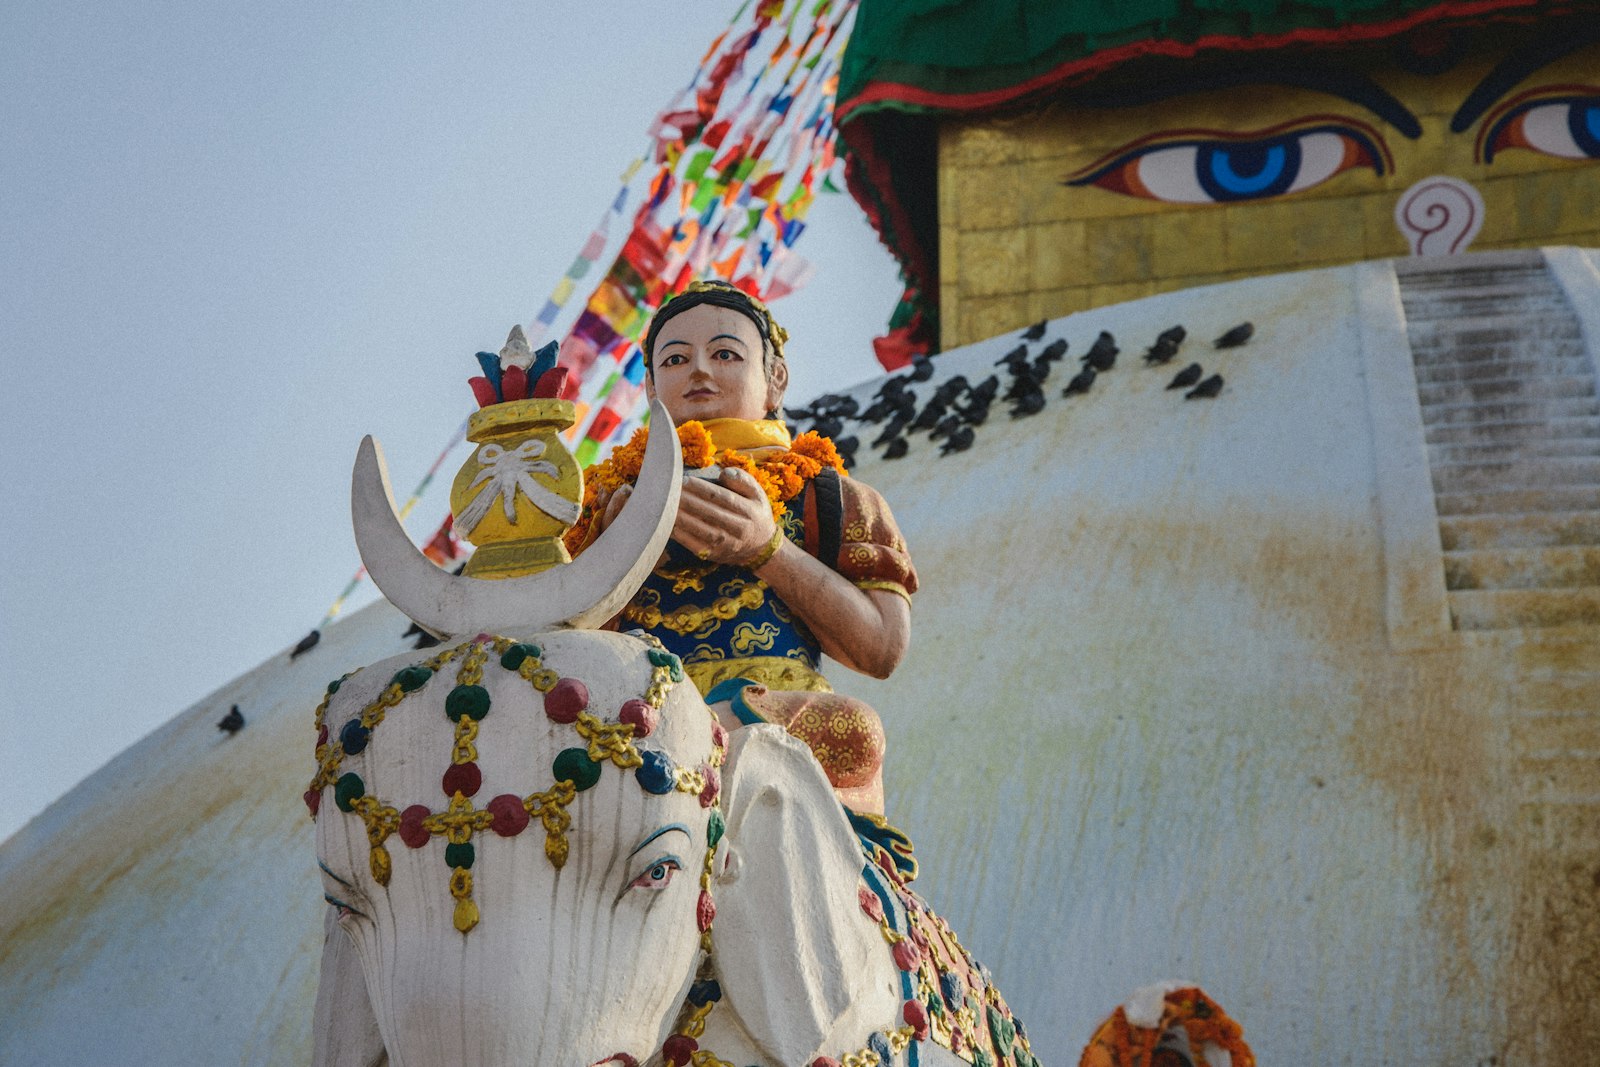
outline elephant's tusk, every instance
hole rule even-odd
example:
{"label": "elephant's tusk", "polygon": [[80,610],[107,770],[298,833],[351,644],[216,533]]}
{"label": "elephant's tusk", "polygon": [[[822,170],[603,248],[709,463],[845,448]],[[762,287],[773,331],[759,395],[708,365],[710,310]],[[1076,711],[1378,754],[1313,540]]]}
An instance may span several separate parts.
{"label": "elephant's tusk", "polygon": [[576,561],[522,578],[481,579],[452,575],[429,561],[414,545],[395,512],[387,471],[377,442],[369,435],[362,440],[352,475],[352,519],[359,552],[376,585],[395,606],[422,627],[440,637],[486,632],[525,635],[560,628],[595,628],[615,616],[639,588],[667,543],[676,514],[681,487],[682,459],[670,415],[659,401],[651,404],[651,432],[636,488],[614,523]]}

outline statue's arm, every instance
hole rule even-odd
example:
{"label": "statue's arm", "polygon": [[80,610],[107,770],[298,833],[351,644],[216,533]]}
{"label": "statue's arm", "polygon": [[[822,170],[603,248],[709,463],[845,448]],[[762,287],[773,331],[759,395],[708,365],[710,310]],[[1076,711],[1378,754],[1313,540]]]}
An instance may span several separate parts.
{"label": "statue's arm", "polygon": [[329,907],[324,926],[325,938],[313,1024],[313,1067],[386,1067],[388,1060],[371,1005],[357,953],[347,934],[338,924],[335,910]]}
{"label": "statue's arm", "polygon": [[783,541],[772,558],[755,572],[803,620],[817,638],[825,654],[853,670],[878,678],[887,678],[900,663],[908,647],[910,635],[910,603],[897,593],[874,589],[862,589],[788,540]]}

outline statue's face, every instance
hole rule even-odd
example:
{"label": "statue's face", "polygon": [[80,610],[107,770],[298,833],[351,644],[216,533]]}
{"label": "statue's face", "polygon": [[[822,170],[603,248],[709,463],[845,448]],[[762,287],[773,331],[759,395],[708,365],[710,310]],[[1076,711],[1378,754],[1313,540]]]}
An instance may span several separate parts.
{"label": "statue's face", "polygon": [[1352,51],[1257,57],[1241,54],[1227,66],[1163,68],[1166,73],[1018,118],[951,123],[940,142],[941,198],[953,206],[940,217],[949,268],[942,274],[945,345],[977,340],[1044,317],[1229,279],[1411,254],[1442,212],[1417,198],[1437,176],[1470,191],[1448,206],[1452,226],[1478,225],[1469,248],[1421,247],[1423,253],[1600,242],[1600,46],[1599,40],[1551,60],[1532,31],[1512,29],[1425,74],[1403,68],[1388,44]]}
{"label": "statue's face", "polygon": [[653,378],[647,382],[647,392],[664,403],[675,422],[720,418],[761,419],[780,402],[787,369],[777,360],[770,377],[764,365],[763,341],[753,321],[735,310],[703,304],[675,316],[661,330],[653,353]]}

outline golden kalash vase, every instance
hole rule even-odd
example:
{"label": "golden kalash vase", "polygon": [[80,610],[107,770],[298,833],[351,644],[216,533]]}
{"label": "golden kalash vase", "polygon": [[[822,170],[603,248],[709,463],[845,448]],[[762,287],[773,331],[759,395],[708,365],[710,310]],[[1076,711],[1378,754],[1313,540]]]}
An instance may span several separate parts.
{"label": "golden kalash vase", "polygon": [[456,535],[477,547],[463,571],[468,576],[490,579],[525,576],[571,560],[561,537],[576,521],[581,511],[583,476],[576,460],[559,435],[574,424],[576,411],[574,402],[552,398],[510,399],[482,407],[469,418],[467,439],[479,445],[455,477],[450,496]]}

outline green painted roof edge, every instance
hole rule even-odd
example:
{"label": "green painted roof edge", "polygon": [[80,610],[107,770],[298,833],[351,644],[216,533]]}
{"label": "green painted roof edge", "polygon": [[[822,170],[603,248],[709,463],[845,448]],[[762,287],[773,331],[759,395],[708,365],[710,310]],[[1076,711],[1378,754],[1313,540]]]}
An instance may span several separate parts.
{"label": "green painted roof edge", "polygon": [[1281,0],[1118,0],[1114,3],[1040,3],[1027,0],[862,0],[842,63],[837,104],[842,117],[860,104],[880,100],[966,111],[961,98],[986,96],[1026,86],[1071,63],[1090,77],[1133,57],[1166,54],[1179,58],[1205,51],[1259,50],[1303,44],[1335,44],[1362,38],[1364,28],[1387,37],[1430,22],[1460,22],[1495,16],[1552,14],[1595,5],[1549,0],[1342,0],[1286,4]]}

